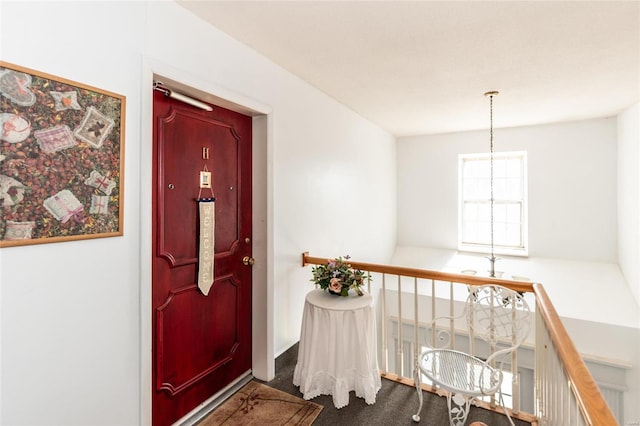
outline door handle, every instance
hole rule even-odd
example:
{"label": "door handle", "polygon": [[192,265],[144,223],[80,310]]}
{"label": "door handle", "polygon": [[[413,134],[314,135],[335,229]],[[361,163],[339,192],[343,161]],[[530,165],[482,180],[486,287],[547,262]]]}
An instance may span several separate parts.
{"label": "door handle", "polygon": [[245,256],[244,256],[242,260],[242,262],[245,266],[249,266],[254,264],[255,260],[253,257]]}

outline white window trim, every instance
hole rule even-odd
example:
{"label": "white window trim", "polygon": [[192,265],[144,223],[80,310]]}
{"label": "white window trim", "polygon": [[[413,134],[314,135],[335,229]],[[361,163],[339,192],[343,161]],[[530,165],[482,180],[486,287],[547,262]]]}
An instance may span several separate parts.
{"label": "white window trim", "polygon": [[[517,156],[523,158],[523,187],[522,230],[522,241],[523,247],[518,247],[514,248],[494,245],[494,254],[499,255],[520,256],[524,257],[528,256],[528,160],[526,151],[511,151],[507,152],[493,152],[494,159],[498,159]],[[470,252],[488,254],[491,252],[490,246],[482,244],[462,243],[463,220],[462,210],[463,202],[463,164],[465,160],[481,159],[485,160],[490,157],[490,153],[474,153],[472,154],[459,154],[458,160],[458,250],[464,252]]]}

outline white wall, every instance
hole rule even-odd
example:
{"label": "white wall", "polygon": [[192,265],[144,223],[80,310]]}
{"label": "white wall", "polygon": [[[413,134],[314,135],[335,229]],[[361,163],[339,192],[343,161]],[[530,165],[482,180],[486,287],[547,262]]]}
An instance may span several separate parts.
{"label": "white wall", "polygon": [[86,425],[91,424],[120,425],[137,423],[140,415],[140,381],[139,234],[140,94],[140,51],[142,47],[145,11],[145,3],[128,3],[114,8],[111,3],[49,2],[1,2],[0,51],[3,60],[125,95],[127,103],[125,161],[124,236],[120,237],[0,249],[2,306],[1,352],[2,425]]}
{"label": "white wall", "polygon": [[[619,264],[633,298],[640,305],[640,151],[640,104],[636,104],[617,116],[618,167],[617,205],[618,213],[618,242]],[[633,413],[626,417],[628,422],[640,420],[640,408],[636,405],[640,394],[640,317],[636,321],[635,340],[625,336],[625,340],[632,342],[631,350],[635,357],[634,368],[629,373],[627,382],[630,390],[625,401],[625,407]]]}
{"label": "white wall", "polygon": [[[598,119],[585,121],[517,128],[494,129],[494,151],[528,151],[529,238],[529,252],[530,256],[605,262],[617,262],[616,193],[616,119]],[[458,154],[488,151],[489,131],[475,131],[460,133],[399,138],[397,144],[397,159],[398,245],[453,249],[457,248],[457,232]]]}
{"label": "white wall", "polygon": [[149,126],[152,71],[182,77],[219,94],[228,93],[236,101],[266,105],[270,111],[265,138],[269,146],[259,154],[267,169],[267,206],[265,230],[270,263],[259,283],[268,287],[275,306],[263,315],[275,321],[272,346],[277,353],[298,339],[304,296],[311,288],[309,269],[300,268],[301,251],[328,257],[349,254],[360,260],[383,262],[390,258],[395,241],[395,138],[320,92],[194,16],[173,2],[1,2],[0,52],[3,60],[126,95],[127,99],[125,169],[125,233],[123,237],[1,249],[0,255],[1,301],[1,424],[126,425],[148,423],[150,415],[148,380],[150,354],[148,313],[144,307],[149,293],[150,226],[149,211],[151,134]]}
{"label": "white wall", "polygon": [[618,213],[618,241],[619,263],[630,289],[638,304],[640,304],[640,176],[639,168],[640,164],[640,104],[636,104],[619,115],[617,120],[618,137],[618,153],[617,157],[618,165],[617,209]]}

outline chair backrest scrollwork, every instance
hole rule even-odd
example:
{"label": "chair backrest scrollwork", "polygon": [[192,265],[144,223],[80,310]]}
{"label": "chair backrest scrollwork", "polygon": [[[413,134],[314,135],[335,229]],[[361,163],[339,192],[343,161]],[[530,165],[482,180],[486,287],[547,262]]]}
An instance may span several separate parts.
{"label": "chair backrest scrollwork", "polygon": [[529,307],[522,294],[498,285],[486,285],[471,288],[466,307],[466,318],[471,336],[482,339],[494,347],[502,347],[491,354],[490,358],[494,358],[499,355],[514,351],[522,344],[529,334],[532,319]]}

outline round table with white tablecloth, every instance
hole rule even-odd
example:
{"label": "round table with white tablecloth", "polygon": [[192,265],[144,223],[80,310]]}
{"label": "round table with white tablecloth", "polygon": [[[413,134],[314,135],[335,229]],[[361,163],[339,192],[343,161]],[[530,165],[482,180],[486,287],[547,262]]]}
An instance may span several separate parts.
{"label": "round table with white tablecloth", "polygon": [[348,297],[337,296],[316,288],[307,294],[304,308],[297,362],[293,378],[294,385],[299,386],[304,399],[308,400],[320,395],[331,395],[336,409],[349,405],[349,391],[355,391],[355,396],[363,398],[368,405],[375,403],[376,394],[381,387],[381,379],[377,359],[376,321],[373,297],[366,292],[362,297],[350,292]]}

